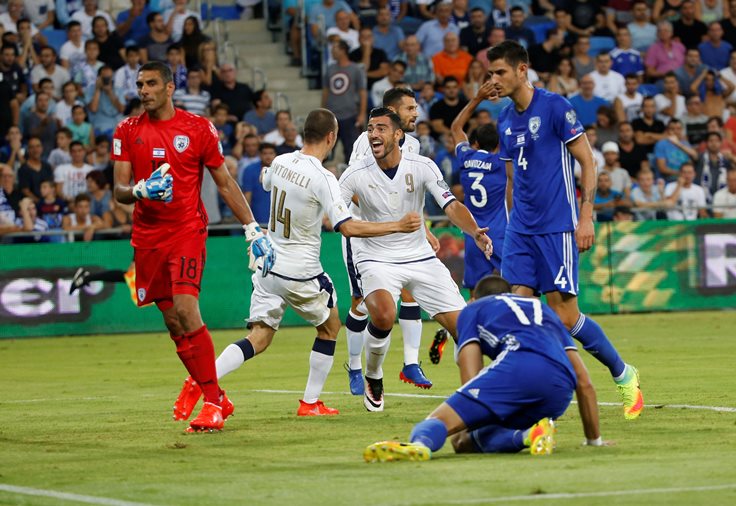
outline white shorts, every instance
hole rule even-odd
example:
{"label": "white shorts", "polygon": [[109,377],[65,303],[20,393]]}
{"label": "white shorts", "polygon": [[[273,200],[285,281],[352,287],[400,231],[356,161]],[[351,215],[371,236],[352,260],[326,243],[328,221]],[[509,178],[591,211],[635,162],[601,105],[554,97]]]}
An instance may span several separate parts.
{"label": "white shorts", "polygon": [[260,271],[252,274],[253,291],[251,298],[249,323],[262,322],[277,331],[288,304],[297,314],[315,327],[320,325],[328,319],[331,309],[336,306],[337,296],[332,282],[327,273],[323,273],[316,277],[307,281],[289,279],[271,274],[264,278]]}
{"label": "white shorts", "polygon": [[374,261],[363,261],[358,265],[361,288],[365,298],[376,290],[387,290],[392,296],[395,302],[399,299],[402,288],[408,290],[420,306],[424,310],[432,317],[439,313],[458,311],[462,310],[466,305],[457,285],[453,280],[449,271],[439,259],[435,257],[422,261],[398,264],[393,264]]}

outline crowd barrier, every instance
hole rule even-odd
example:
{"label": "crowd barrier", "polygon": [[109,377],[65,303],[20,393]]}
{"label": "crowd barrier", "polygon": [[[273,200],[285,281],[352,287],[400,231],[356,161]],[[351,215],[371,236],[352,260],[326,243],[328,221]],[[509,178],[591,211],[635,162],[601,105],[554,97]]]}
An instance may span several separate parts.
{"label": "crowd barrier", "polygon": [[[597,224],[596,247],[580,256],[580,304],[583,311],[590,313],[611,313],[736,308],[736,220],[703,220],[696,222],[629,222]],[[84,243],[2,245],[0,253],[0,338],[156,331],[164,329],[159,311],[153,306],[138,308],[134,304],[127,285],[96,282],[69,296],[69,285],[76,269],[81,266],[91,271],[114,269],[127,270],[132,258],[132,249],[127,241],[95,241]],[[201,298],[202,316],[211,329],[244,328],[252,288],[245,244],[241,237],[210,237]],[[340,313],[345,316],[350,304],[349,287],[342,259],[339,233],[324,233],[321,261],[337,288]],[[443,245],[440,255],[458,283],[462,280],[463,237],[454,229],[435,230]],[[282,325],[301,325],[304,321],[288,310]]]}

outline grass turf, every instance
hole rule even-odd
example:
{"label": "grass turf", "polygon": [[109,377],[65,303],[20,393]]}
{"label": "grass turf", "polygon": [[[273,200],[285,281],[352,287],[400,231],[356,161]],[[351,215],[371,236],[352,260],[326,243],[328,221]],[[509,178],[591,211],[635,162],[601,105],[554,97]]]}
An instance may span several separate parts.
{"label": "grass turf", "polygon": [[[625,422],[620,406],[600,406],[603,437],[616,443],[606,448],[581,447],[582,431],[574,404],[558,423],[557,451],[550,457],[533,457],[527,454],[454,456],[449,443],[427,463],[364,464],[361,453],[370,442],[394,438],[405,440],[412,426],[442,401],[436,398],[387,396],[384,413],[366,413],[360,397],[349,396],[343,364],[346,353],[343,335],[339,340],[335,363],[321,399],[342,411],[339,417],[299,419],[294,415],[308,374],[308,355],[315,332],[305,327],[280,330],[270,349],[221,381],[237,408],[222,433],[186,435],[186,423],[171,421],[171,407],[185,376],[167,334],[125,335],[0,341],[2,399],[0,403],[0,483],[158,505],[275,504],[425,505],[507,503],[510,497],[525,496],[514,502],[534,502],[543,497],[546,504],[584,505],[597,504],[736,504],[736,483],[733,439],[736,413],[667,407],[676,404],[736,407],[734,371],[729,366],[736,341],[736,312],[690,313],[597,317],[625,359],[639,367],[647,407],[638,421]],[[436,384],[428,393],[400,382],[401,342],[398,325],[387,363],[385,385],[388,394],[449,395],[458,384],[458,373],[449,355],[437,367],[430,364],[425,352],[437,324],[426,323],[422,354],[425,372]],[[618,396],[606,368],[584,353],[601,402],[618,402]],[[59,504],[61,499],[28,496],[0,490],[0,504],[35,505]],[[217,351],[244,334],[236,331],[215,332]],[[688,490],[721,485],[730,487],[716,490]],[[560,493],[597,495],[555,498]],[[258,390],[281,390],[295,393],[266,393]]]}

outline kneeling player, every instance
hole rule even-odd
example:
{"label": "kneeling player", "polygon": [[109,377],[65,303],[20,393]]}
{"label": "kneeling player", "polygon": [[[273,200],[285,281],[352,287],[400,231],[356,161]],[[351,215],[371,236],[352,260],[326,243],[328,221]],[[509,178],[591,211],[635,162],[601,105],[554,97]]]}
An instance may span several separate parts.
{"label": "kneeling player", "polygon": [[[511,287],[503,278],[494,275],[482,279],[476,287],[477,300],[464,309],[458,320],[459,351],[458,360],[464,385],[414,428],[410,436],[410,444],[387,441],[371,445],[363,452],[366,461],[425,460],[442,447],[447,436],[459,434],[452,442],[456,451],[492,453],[517,452],[529,446],[532,454],[549,454],[554,448],[554,420],[566,411],[576,386],[576,369],[580,359],[571,338],[554,311],[535,298],[520,297],[510,294]],[[483,354],[494,360],[488,367],[483,368]]]}

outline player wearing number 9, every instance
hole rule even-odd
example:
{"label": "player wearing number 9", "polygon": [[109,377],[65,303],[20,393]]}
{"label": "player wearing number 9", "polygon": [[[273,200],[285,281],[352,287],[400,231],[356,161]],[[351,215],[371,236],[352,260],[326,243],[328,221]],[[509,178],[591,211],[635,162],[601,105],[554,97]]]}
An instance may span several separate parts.
{"label": "player wearing number 9", "polygon": [[[139,306],[155,302],[161,312],[180,359],[191,376],[187,381],[190,388],[204,394],[205,402],[201,412],[190,424],[190,431],[218,431],[234,408],[218,385],[212,339],[200,315],[198,299],[206,257],[207,215],[200,197],[204,167],[210,171],[222,198],[243,225],[251,253],[262,259],[266,270],[273,264],[274,254],[268,239],[257,225],[242,192],[227,170],[216,130],[207,119],[173,107],[174,85],[170,68],[161,62],[151,62],[139,68],[136,83],[145,112],[139,116],[128,118],[119,124],[113,136],[112,155],[114,162],[116,200],[125,204],[135,203],[132,243],[135,252],[136,290]],[[174,419],[187,419],[195,406],[176,402]]]}

